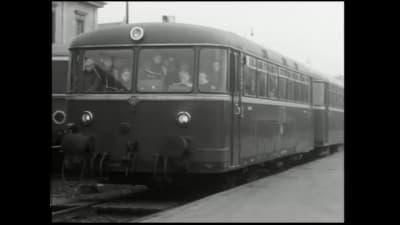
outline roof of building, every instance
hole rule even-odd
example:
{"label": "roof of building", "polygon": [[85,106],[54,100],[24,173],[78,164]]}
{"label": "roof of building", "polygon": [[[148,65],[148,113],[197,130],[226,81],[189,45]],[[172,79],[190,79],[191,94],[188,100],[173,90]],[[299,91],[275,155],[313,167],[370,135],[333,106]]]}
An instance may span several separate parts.
{"label": "roof of building", "polygon": [[[252,41],[231,32],[204,26],[178,23],[137,23],[135,24],[124,24],[116,26],[111,26],[108,28],[100,29],[80,35],[73,40],[71,44],[71,48],[90,46],[119,45],[154,44],[206,44],[230,46],[250,53],[278,64],[283,65],[286,60],[286,65],[291,69],[311,76],[316,79],[327,81],[326,76],[320,73],[314,71],[301,63],[295,61],[271,49],[268,49]],[[133,41],[130,37],[130,31],[134,26],[139,26],[143,28],[144,32],[143,38],[137,42]]]}

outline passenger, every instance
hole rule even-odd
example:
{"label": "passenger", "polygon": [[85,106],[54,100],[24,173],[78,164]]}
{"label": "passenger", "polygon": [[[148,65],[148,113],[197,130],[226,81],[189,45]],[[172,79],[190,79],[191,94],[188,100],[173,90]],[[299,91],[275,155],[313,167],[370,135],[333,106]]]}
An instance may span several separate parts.
{"label": "passenger", "polygon": [[123,86],[123,90],[131,90],[132,81],[131,83],[132,74],[130,70],[131,69],[126,68],[122,70],[120,79],[121,83]]}
{"label": "passenger", "polygon": [[[105,57],[101,59],[102,65],[100,70],[98,71],[100,75],[103,79],[103,87],[108,91],[117,91],[123,88],[119,81],[119,77],[120,75],[117,69],[116,69],[112,59],[108,56],[105,56]],[[114,62],[115,62],[119,61],[118,60],[117,58]]]}
{"label": "passenger", "polygon": [[105,72],[114,77],[116,77],[116,72],[117,72],[113,67],[113,62],[111,58],[109,57],[104,57],[106,58],[101,59],[102,65],[103,63],[102,68],[104,71]]}
{"label": "passenger", "polygon": [[123,64],[124,64],[122,60],[119,58],[118,58],[113,61],[113,74],[115,78],[115,79],[119,79],[119,78],[123,71],[122,72]]}
{"label": "passenger", "polygon": [[216,88],[213,84],[212,86],[209,81],[206,73],[201,72],[199,75],[199,87],[200,91],[205,92],[212,92],[216,90]]}
{"label": "passenger", "polygon": [[190,91],[192,88],[192,83],[190,80],[191,77],[188,71],[189,71],[189,65],[185,63],[184,63],[180,65],[179,78],[179,82],[173,84],[169,86],[169,91]]}
{"label": "passenger", "polygon": [[165,74],[163,73],[162,64],[162,56],[159,54],[155,54],[152,59],[152,61],[149,65],[145,66],[145,70],[147,79],[161,79]]}
{"label": "passenger", "polygon": [[162,70],[165,77],[164,82],[165,80],[165,87],[169,87],[170,85],[179,81],[178,75],[175,64],[174,60],[171,56],[170,58],[163,61]]}
{"label": "passenger", "polygon": [[215,61],[212,63],[212,67],[210,73],[208,74],[209,82],[215,86],[216,88],[221,86],[220,83],[224,81],[222,81],[220,80],[222,75],[221,64],[219,61]]}

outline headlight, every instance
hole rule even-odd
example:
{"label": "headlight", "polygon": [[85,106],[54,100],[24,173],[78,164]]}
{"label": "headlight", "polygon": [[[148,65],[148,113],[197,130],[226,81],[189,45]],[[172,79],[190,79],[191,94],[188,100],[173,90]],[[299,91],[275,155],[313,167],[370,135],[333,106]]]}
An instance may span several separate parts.
{"label": "headlight", "polygon": [[191,117],[189,113],[187,112],[179,112],[177,115],[177,119],[178,125],[185,126],[187,126],[189,123],[191,119]]}
{"label": "headlight", "polygon": [[66,115],[64,111],[58,110],[54,112],[53,111],[52,118],[54,123],[58,125],[60,125],[64,123],[66,119]]}
{"label": "headlight", "polygon": [[132,38],[135,42],[136,41],[140,40],[143,36],[144,32],[142,28],[137,26],[136,26],[132,28],[130,32],[130,33],[131,40]]}
{"label": "headlight", "polygon": [[86,125],[90,124],[93,120],[93,118],[94,118],[92,113],[89,111],[84,111],[82,115],[81,120],[84,125]]}

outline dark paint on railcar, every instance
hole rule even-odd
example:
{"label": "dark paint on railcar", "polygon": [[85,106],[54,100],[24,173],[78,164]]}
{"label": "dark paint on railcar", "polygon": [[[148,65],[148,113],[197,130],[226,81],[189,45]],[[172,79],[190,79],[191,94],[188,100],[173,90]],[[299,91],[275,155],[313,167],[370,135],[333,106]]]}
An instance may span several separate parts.
{"label": "dark paint on railcar", "polygon": [[69,66],[68,60],[53,60],[52,63],[52,93],[66,93],[66,88],[68,69],[68,64]]}
{"label": "dark paint on railcar", "polygon": [[318,147],[326,146],[328,142],[328,132],[327,113],[325,109],[315,109],[313,110],[314,130],[314,136],[315,146]]}
{"label": "dark paint on railcar", "polygon": [[[68,72],[68,64],[69,66],[68,58],[65,58],[61,60],[52,60],[52,116],[53,118],[53,113],[57,111],[61,111],[65,112],[66,108],[66,101],[65,97],[66,89],[66,84]],[[51,117],[52,128],[52,146],[60,146],[63,134],[64,124],[56,124]],[[51,149],[52,165],[52,171],[60,171],[63,157],[63,152],[58,148],[54,149]]]}
{"label": "dark paint on railcar", "polygon": [[[230,101],[216,101],[204,100],[200,101],[192,100],[140,100],[134,110],[129,104],[127,100],[68,100],[68,108],[69,122],[73,122],[79,125],[79,131],[86,135],[91,135],[95,137],[95,145],[96,151],[103,152],[110,152],[112,162],[118,163],[126,152],[126,146],[128,141],[137,141],[139,150],[138,153],[138,159],[137,172],[151,172],[152,168],[153,155],[157,153],[167,153],[175,150],[173,149],[164,149],[169,138],[181,136],[188,138],[191,143],[189,153],[189,160],[193,162],[202,163],[223,163],[230,164],[230,123],[231,105]],[[177,125],[176,120],[177,113],[183,111],[190,112],[192,120],[188,127],[184,128]],[[81,125],[80,121],[82,113],[87,110],[91,111],[94,115],[94,119],[93,123],[86,127]],[[131,127],[131,131],[126,134],[121,134],[120,129],[121,123],[128,123]],[[203,172],[201,171],[191,171],[194,172]]]}
{"label": "dark paint on railcar", "polygon": [[343,112],[330,110],[328,113],[329,130],[328,131],[328,145],[344,144],[344,114]]}
{"label": "dark paint on railcar", "polygon": [[243,107],[245,111],[242,119],[241,132],[241,141],[242,145],[241,154],[241,165],[252,163],[256,163],[277,158],[277,156],[287,156],[298,153],[310,151],[313,147],[313,122],[310,108],[302,108],[283,106],[252,103],[243,103]]}

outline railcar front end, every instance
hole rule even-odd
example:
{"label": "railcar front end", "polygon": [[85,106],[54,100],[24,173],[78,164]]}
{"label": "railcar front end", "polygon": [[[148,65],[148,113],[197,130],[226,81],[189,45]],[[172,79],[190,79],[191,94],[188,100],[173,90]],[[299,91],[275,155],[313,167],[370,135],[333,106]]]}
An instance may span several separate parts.
{"label": "railcar front end", "polygon": [[[67,97],[67,134],[63,140],[63,148],[66,154],[65,167],[79,161],[85,161],[88,169],[101,177],[111,178],[113,182],[118,182],[115,178],[124,178],[121,182],[146,183],[148,178],[172,179],[171,175],[220,173],[229,170],[230,150],[230,134],[231,97],[227,89],[227,51],[221,48],[205,47],[198,49],[193,46],[181,47],[165,47],[154,46],[143,48],[116,48],[76,49],[72,51],[70,92]],[[195,67],[198,56],[200,65]],[[203,74],[198,77],[193,74]]]}

